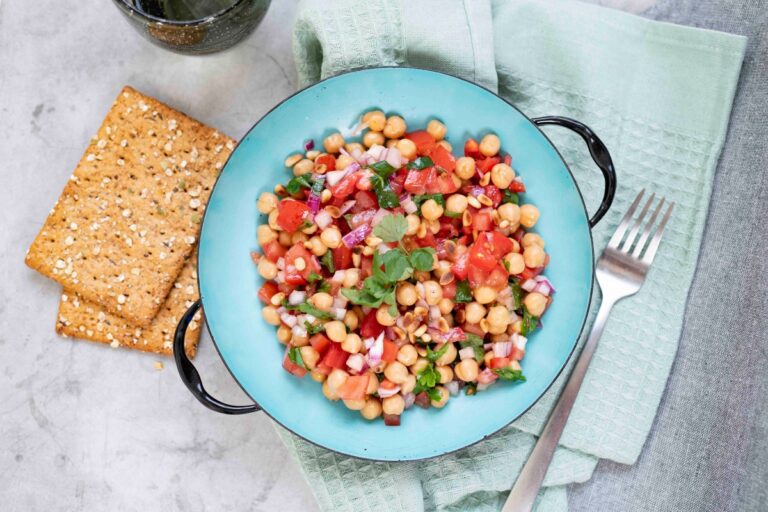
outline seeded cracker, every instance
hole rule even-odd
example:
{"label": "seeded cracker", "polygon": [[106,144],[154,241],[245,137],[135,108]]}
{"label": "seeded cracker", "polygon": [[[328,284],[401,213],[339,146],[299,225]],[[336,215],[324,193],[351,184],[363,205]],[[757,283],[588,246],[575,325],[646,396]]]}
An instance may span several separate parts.
{"label": "seeded cracker", "polygon": [[67,291],[94,303],[140,327],[149,327],[195,244],[204,208],[217,175],[234,146],[232,139],[126,86],[110,110],[27,254],[26,263],[34,269],[62,284]]}
{"label": "seeded cracker", "polygon": [[[55,330],[61,335],[109,344],[114,348],[122,346],[138,350],[168,355],[172,355],[172,341],[178,321],[187,309],[199,297],[196,282],[196,267],[194,261],[189,261],[184,267],[159,312],[148,328],[143,328],[132,325],[124,319],[108,312],[102,307],[86,300],[74,293],[66,291],[62,294]],[[199,310],[187,330],[185,342],[186,351],[189,357],[194,357],[201,332],[201,314]]]}

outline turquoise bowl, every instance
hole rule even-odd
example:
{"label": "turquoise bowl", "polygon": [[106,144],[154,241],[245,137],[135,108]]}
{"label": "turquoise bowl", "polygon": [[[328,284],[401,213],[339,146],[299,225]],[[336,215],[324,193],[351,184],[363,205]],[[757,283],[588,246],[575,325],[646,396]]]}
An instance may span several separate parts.
{"label": "turquoise bowl", "polygon": [[[233,151],[216,184],[206,209],[199,245],[199,288],[206,321],[218,352],[234,378],[257,405],[232,407],[207,395],[195,370],[179,349],[175,354],[182,378],[194,394],[211,409],[232,414],[262,410],[281,425],[312,443],[349,456],[386,461],[403,461],[435,457],[474,444],[511,423],[533,405],[555,380],[573,351],[586,319],[593,283],[593,248],[589,220],[578,186],[556,148],[536,126],[547,120],[531,120],[502,98],[474,84],[452,76],[414,68],[372,68],[339,75],[316,84],[286,99],[257,122]],[[448,128],[448,139],[460,150],[466,138],[496,132],[527,187],[522,201],[535,204],[542,213],[536,230],[545,238],[551,259],[546,275],[558,290],[545,318],[545,326],[531,336],[522,366],[528,381],[514,384],[502,383],[476,395],[452,397],[444,409],[413,408],[404,413],[401,427],[386,427],[382,421],[367,422],[359,413],[324,398],[319,385],[308,377],[297,379],[280,366],[285,348],[276,339],[274,327],[264,323],[257,291],[263,283],[249,254],[258,249],[256,227],[267,220],[256,209],[257,196],[290,178],[283,161],[309,138],[318,141],[335,130],[345,131],[364,112],[375,107],[404,117],[411,128],[424,127],[431,118],[440,118]],[[604,168],[611,159],[594,134],[581,132],[597,161],[601,159],[608,184],[602,214],[612,199],[611,169]],[[189,310],[179,328],[180,334],[199,304]]]}

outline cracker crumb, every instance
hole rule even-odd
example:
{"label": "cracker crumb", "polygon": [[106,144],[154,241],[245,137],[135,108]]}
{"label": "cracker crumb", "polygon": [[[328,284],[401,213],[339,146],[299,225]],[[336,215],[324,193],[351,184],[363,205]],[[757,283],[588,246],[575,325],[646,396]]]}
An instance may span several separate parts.
{"label": "cracker crumb", "polygon": [[125,304],[127,299],[125,295],[121,294],[117,296],[117,300],[118,304]]}
{"label": "cracker crumb", "polygon": [[195,209],[199,208],[201,204],[201,202],[199,199],[193,198],[195,199],[190,200],[189,204],[190,208]]}
{"label": "cracker crumb", "polygon": [[157,370],[161,370],[164,368],[164,364],[160,361],[155,361],[154,364],[154,368]]}

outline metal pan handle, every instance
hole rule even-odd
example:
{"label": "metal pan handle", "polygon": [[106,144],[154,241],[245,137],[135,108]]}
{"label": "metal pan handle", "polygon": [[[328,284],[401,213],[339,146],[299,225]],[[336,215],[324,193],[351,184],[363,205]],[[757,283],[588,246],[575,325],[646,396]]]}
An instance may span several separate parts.
{"label": "metal pan handle", "polygon": [[590,228],[594,227],[608,211],[614,199],[617,183],[616,174],[611,157],[605,145],[589,127],[580,122],[570,118],[558,116],[548,116],[532,119],[532,122],[538,126],[547,125],[555,125],[567,128],[578,134],[585,142],[596,165],[600,168],[605,180],[604,194],[600,206],[589,221]]}
{"label": "metal pan handle", "polygon": [[210,395],[205,389],[198,372],[186,355],[184,344],[187,327],[196,313],[201,307],[201,300],[198,299],[185,313],[177,326],[174,337],[173,348],[175,362],[182,380],[191,393],[204,405],[215,412],[233,415],[244,414],[262,410],[257,404],[237,406],[224,403]]}

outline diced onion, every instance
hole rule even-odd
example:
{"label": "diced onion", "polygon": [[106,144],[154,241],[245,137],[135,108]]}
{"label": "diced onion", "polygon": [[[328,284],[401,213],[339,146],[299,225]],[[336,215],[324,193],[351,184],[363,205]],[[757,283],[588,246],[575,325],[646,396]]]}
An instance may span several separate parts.
{"label": "diced onion", "polygon": [[415,394],[411,392],[409,393],[404,393],[403,396],[405,407],[405,409],[407,409],[414,405],[415,401]]}
{"label": "diced onion", "polygon": [[460,349],[458,353],[461,360],[468,359],[473,359],[475,356],[474,348],[472,347],[466,347],[461,349]]}
{"label": "diced onion", "polygon": [[372,341],[369,346],[368,339],[365,343],[368,351],[367,356],[368,365],[372,367],[380,363],[383,355],[383,349],[384,333],[382,332],[376,339]]}
{"label": "diced onion", "polygon": [[285,260],[283,257],[279,257],[276,263],[278,270],[284,270],[285,268]]}
{"label": "diced onion", "polygon": [[449,392],[449,394],[454,396],[458,394],[459,390],[459,383],[456,381],[452,381],[445,384],[444,385],[445,389]]}
{"label": "diced onion", "polygon": [[321,210],[315,215],[314,220],[318,227],[322,230],[329,226],[334,221],[329,212],[323,209]]}
{"label": "diced onion", "polygon": [[400,203],[402,207],[407,214],[411,214],[416,212],[418,210],[418,206],[416,204],[413,200],[410,194],[405,194],[400,197]]}
{"label": "diced onion", "polygon": [[525,350],[527,342],[527,338],[523,336],[513,332],[512,338],[511,336],[511,341],[515,348],[517,348],[521,350]]}
{"label": "diced onion", "polygon": [[295,337],[302,338],[308,337],[307,336],[307,331],[305,327],[301,325],[294,325],[292,328],[292,333]]}
{"label": "diced onion", "polygon": [[537,286],[537,282],[535,280],[531,279],[526,279],[528,280],[523,281],[520,285],[522,289],[528,292],[532,292],[536,287]]}
{"label": "diced onion", "polygon": [[343,282],[345,278],[346,272],[345,270],[337,270],[331,278],[331,282],[337,283],[341,283]]}
{"label": "diced onion", "polygon": [[335,297],[334,298],[333,303],[333,307],[336,308],[346,308],[346,307],[348,303],[348,299],[343,295],[340,294]]}
{"label": "diced onion", "polygon": [[371,225],[375,227],[376,226],[381,222],[384,217],[391,214],[391,212],[385,209],[380,208],[375,214],[372,219],[371,221]]}
{"label": "diced onion", "polygon": [[342,241],[349,249],[353,248],[361,243],[371,231],[372,227],[368,224],[364,224],[356,228],[348,233],[342,237]]}
{"label": "diced onion", "polygon": [[346,362],[347,366],[351,369],[358,373],[361,372],[365,364],[365,360],[363,355],[359,354],[354,354],[349,356]]}
{"label": "diced onion", "polygon": [[301,291],[295,290],[290,293],[288,300],[289,305],[297,305],[303,303],[306,299],[306,291]]}
{"label": "diced onion", "polygon": [[280,318],[283,323],[289,327],[293,327],[293,326],[297,325],[297,317],[287,312],[283,312],[285,313],[280,314]]}
{"label": "diced onion", "polygon": [[430,320],[435,320],[435,321],[441,318],[442,314],[440,311],[439,307],[435,306],[430,306],[429,309],[429,316]]}
{"label": "diced onion", "polygon": [[342,215],[349,211],[351,208],[355,206],[356,202],[355,200],[349,200],[345,202],[344,202],[340,208],[340,215]]}
{"label": "diced onion", "polygon": [[305,150],[306,151],[310,151],[314,149],[315,145],[314,140],[310,139],[306,141],[305,142],[303,146]]}
{"label": "diced onion", "polygon": [[337,320],[343,320],[345,317],[347,310],[344,308],[335,308],[331,310],[333,314]]}
{"label": "diced onion", "polygon": [[511,352],[513,344],[510,340],[505,342],[497,342],[493,344],[493,348],[494,356],[500,358],[508,357]]}
{"label": "diced onion", "polygon": [[285,282],[285,272],[281,270],[282,271],[278,271],[276,276],[275,281],[279,284],[281,284]]}
{"label": "diced onion", "polygon": [[380,387],[378,389],[378,393],[381,398],[385,398],[396,395],[400,390],[400,386],[395,386],[395,387],[391,389],[387,389]]}
{"label": "diced onion", "polygon": [[380,255],[382,255],[390,251],[391,249],[388,245],[384,243],[380,243],[377,247],[377,250]]}
{"label": "diced onion", "polygon": [[385,157],[386,162],[396,169],[400,168],[402,164],[402,159],[400,151],[396,148],[389,148],[389,149]]}
{"label": "diced onion", "polygon": [[382,154],[386,155],[386,151],[387,151],[385,147],[380,145],[374,144],[367,150],[365,154],[371,158],[373,162],[377,162],[382,160]]}

